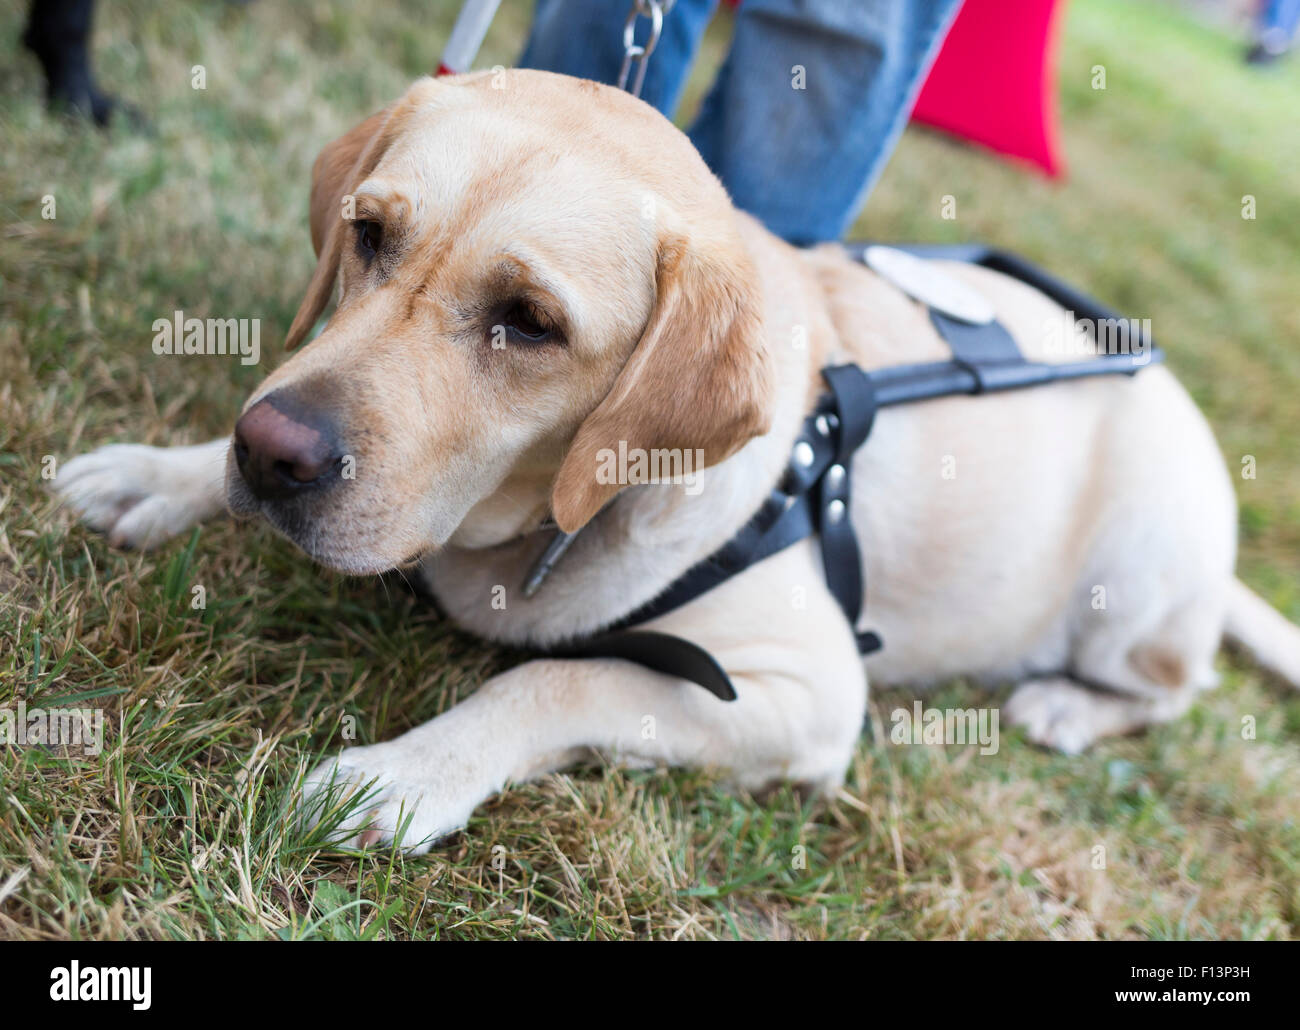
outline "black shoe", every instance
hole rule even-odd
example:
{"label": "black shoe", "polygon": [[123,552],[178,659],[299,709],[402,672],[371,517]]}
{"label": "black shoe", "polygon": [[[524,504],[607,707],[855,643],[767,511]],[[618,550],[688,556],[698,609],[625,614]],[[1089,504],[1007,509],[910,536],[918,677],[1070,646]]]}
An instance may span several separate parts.
{"label": "black shoe", "polygon": [[88,44],[93,4],[88,0],[37,0],[22,40],[40,62],[46,81],[46,96],[51,109],[65,111],[79,117],[88,118],[101,127],[107,126],[116,113],[121,113],[135,126],[142,126],[144,121],[138,110],[99,90],[95,85],[88,57]]}
{"label": "black shoe", "polygon": [[1291,50],[1291,42],[1280,34],[1273,31],[1268,31],[1249,50],[1245,57],[1246,62],[1253,65],[1262,66],[1271,64],[1283,57]]}

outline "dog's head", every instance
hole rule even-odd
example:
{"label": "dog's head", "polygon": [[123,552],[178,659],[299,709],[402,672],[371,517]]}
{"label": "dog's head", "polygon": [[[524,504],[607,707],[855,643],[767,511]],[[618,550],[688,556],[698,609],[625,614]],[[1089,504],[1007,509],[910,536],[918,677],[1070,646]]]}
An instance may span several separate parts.
{"label": "dog's head", "polygon": [[348,572],[375,572],[404,564],[443,545],[491,546],[537,528],[549,514],[567,532],[583,526],[624,485],[599,474],[604,451],[625,448],[687,450],[714,465],[766,430],[772,375],[751,268],[727,195],[683,135],[650,107],[614,89],[541,72],[513,71],[416,82],[406,96],[325,148],[314,166],[310,227],[319,262],[288,336],[288,348],[303,342],[340,284],[338,307],[320,335],[277,370],[251,398],[237,424],[227,475],[228,502],[235,514],[260,514],[323,564]]}

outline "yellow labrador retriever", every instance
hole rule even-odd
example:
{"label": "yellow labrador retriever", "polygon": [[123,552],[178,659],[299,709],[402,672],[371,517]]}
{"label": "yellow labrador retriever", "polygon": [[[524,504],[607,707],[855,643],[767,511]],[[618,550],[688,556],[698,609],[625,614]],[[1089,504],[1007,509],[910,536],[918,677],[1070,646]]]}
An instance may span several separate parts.
{"label": "yellow labrador retriever", "polygon": [[[310,227],[319,262],[287,342],[301,344],[337,290],[338,307],[320,336],[282,365],[248,401],[232,439],[182,449],[113,445],[68,462],[56,485],[65,503],[118,544],[150,546],[223,509],[263,518],[323,565],[357,575],[417,565],[447,614],[489,640],[545,646],[597,630],[647,602],[746,523],[782,473],[827,364],[853,361],[867,368],[948,357],[922,306],[835,248],[797,251],[736,210],[686,138],[650,107],[617,90],[542,72],[419,80],[402,99],[325,148],[314,169]],[[1169,372],[1156,366],[1133,377],[1103,377],[984,398],[953,398],[884,410],[855,462],[852,510],[872,595],[862,623],[880,630],[887,647],[868,663],[880,682],[924,684],[959,675],[1018,684],[1003,712],[1035,741],[1067,751],[1180,714],[1216,678],[1212,664],[1225,629],[1283,679],[1300,684],[1300,632],[1234,579],[1236,510],[1229,476],[1207,423]],[[375,805],[347,828],[362,845],[392,839],[402,810],[414,817],[403,842],[414,851],[462,825],[477,805],[507,784],[558,769],[595,749],[621,763],[715,766],[749,789],[785,778],[829,789],[841,781],[863,722],[868,680],[849,625],[826,587],[815,543],[805,540],[649,625],[704,645],[731,676],[740,698],[726,704],[694,684],[615,659],[538,659],[492,679],[463,704],[391,742],[349,749],[312,775],[311,790],[333,778],[379,784]],[[1028,286],[979,268],[948,268],[987,298],[1028,357],[1045,360],[1043,328],[1061,312]],[[625,485],[597,475],[603,455],[621,448],[690,450],[706,465],[701,483]],[[553,534],[552,522],[568,532],[586,527],[535,598],[517,588]]]}

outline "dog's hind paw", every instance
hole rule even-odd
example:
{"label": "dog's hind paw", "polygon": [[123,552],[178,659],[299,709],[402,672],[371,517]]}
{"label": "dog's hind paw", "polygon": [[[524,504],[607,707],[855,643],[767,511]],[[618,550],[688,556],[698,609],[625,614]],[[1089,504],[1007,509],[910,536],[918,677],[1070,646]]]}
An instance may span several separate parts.
{"label": "dog's hind paw", "polygon": [[205,444],[166,448],[127,444],[109,445],[72,459],[57,468],[52,488],[61,503],[92,528],[107,535],[112,546],[145,549],[153,548],[223,509],[225,465],[228,442],[225,438]]}
{"label": "dog's hind paw", "polygon": [[1002,709],[1011,726],[1023,727],[1027,738],[1036,744],[1072,755],[1082,753],[1107,731],[1101,718],[1106,701],[1094,692],[1063,677],[1032,680],[1018,686]]}
{"label": "dog's hind paw", "polygon": [[1064,677],[1047,677],[1024,682],[1016,689],[1002,709],[1011,725],[1023,727],[1028,739],[1035,743],[1072,755],[1079,754],[1103,738],[1131,733],[1146,726],[1174,718],[1186,712],[1194,691],[1178,691],[1158,700],[1097,690]]}

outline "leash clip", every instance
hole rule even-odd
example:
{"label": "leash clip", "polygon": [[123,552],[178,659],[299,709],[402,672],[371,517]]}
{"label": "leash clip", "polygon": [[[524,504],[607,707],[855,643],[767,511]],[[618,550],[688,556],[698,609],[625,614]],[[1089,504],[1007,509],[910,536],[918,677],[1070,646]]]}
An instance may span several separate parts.
{"label": "leash clip", "polygon": [[531,568],[522,585],[523,596],[527,599],[533,597],[543,584],[547,577],[575,540],[577,533],[567,533],[558,529],[540,556]]}

